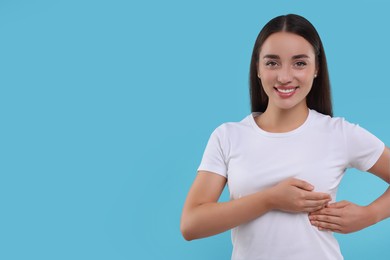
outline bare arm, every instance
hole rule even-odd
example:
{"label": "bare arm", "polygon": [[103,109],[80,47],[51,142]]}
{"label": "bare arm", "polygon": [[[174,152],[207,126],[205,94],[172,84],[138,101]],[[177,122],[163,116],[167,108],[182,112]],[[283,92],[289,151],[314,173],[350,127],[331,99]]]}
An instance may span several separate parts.
{"label": "bare arm", "polygon": [[222,176],[209,172],[201,171],[198,174],[191,188],[184,206],[181,221],[181,230],[183,235],[186,240],[190,240],[214,235],[225,231],[256,218],[271,210],[275,209],[292,212],[311,212],[320,209],[330,201],[330,195],[323,193],[311,192],[315,188],[303,181],[295,179],[288,179],[271,188],[234,200],[227,202],[217,202],[226,184],[226,179]]}
{"label": "bare arm", "polygon": [[[374,217],[375,223],[387,218],[390,217],[390,187],[385,192],[385,193],[373,202],[368,206]],[[371,169],[367,170],[385,181],[390,185],[390,150],[387,146],[378,161]]]}
{"label": "bare arm", "polygon": [[[390,187],[383,194],[368,206],[360,206],[348,201],[343,201],[331,204],[325,208],[313,213],[309,217],[312,224],[322,230],[327,230],[342,233],[351,233],[362,229],[374,224],[382,220],[390,217]],[[388,183],[390,183],[390,151],[388,147],[386,147],[383,153],[373,167],[368,170],[370,172],[379,177]]]}

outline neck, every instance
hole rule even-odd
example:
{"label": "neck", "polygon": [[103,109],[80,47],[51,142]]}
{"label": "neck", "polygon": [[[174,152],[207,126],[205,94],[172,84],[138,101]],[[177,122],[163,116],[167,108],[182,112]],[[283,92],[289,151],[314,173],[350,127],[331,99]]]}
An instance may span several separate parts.
{"label": "neck", "polygon": [[267,107],[266,111],[260,116],[255,119],[260,128],[268,132],[280,133],[284,132],[288,132],[293,130],[301,126],[306,120],[309,112],[308,108],[305,103],[304,105],[288,109],[284,109],[269,107]]}

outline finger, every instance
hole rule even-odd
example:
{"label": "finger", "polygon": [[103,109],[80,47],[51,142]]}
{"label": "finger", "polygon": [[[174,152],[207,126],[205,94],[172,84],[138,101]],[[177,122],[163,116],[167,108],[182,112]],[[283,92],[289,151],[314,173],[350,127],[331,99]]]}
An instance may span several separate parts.
{"label": "finger", "polygon": [[322,209],[324,209],[329,201],[330,200],[307,200],[309,201],[305,201],[304,210],[304,211],[309,213],[316,212]]}
{"label": "finger", "polygon": [[345,232],[344,233],[341,229],[337,228],[331,229],[329,228],[317,227],[319,231],[328,232],[333,232],[340,233],[344,234]]}
{"label": "finger", "polygon": [[342,219],[338,216],[324,215],[310,215],[309,217],[310,221],[316,222],[319,223],[336,224],[334,225],[340,226],[341,220]]}
{"label": "finger", "polygon": [[329,231],[342,233],[342,230],[340,225],[333,223],[324,222],[316,221],[310,221],[312,225],[316,227],[321,231]]}
{"label": "finger", "polygon": [[321,205],[322,206],[312,207],[307,207],[303,210],[308,213],[309,213],[310,216],[312,213],[317,211],[325,207]]}
{"label": "finger", "polygon": [[330,208],[342,208],[350,204],[349,203],[348,201],[341,201],[339,202],[331,203],[327,206]]}
{"label": "finger", "polygon": [[306,199],[311,200],[323,200],[327,199],[329,203],[331,200],[331,196],[329,194],[320,192],[306,192],[305,197]]}
{"label": "finger", "polygon": [[322,208],[316,211],[310,213],[310,215],[323,215],[324,213],[324,207],[322,207]]}
{"label": "finger", "polygon": [[323,207],[316,211],[310,213],[310,215],[322,215],[323,213],[323,209],[327,206]]}
{"label": "finger", "polygon": [[309,208],[316,207],[321,207],[318,209],[322,209],[323,208],[328,204],[329,200],[327,199],[324,199],[320,200],[305,200],[304,203],[304,207],[311,207]]}
{"label": "finger", "polygon": [[317,211],[311,213],[310,215],[313,216],[333,216],[340,217],[341,213],[342,212],[338,209],[340,208],[333,208],[325,207]]}
{"label": "finger", "polygon": [[318,227],[319,232],[320,231],[327,232],[332,232],[344,234],[346,233],[339,229],[327,229],[320,227]]}
{"label": "finger", "polygon": [[292,185],[296,187],[304,190],[311,191],[314,189],[314,186],[307,182],[299,179],[292,179]]}

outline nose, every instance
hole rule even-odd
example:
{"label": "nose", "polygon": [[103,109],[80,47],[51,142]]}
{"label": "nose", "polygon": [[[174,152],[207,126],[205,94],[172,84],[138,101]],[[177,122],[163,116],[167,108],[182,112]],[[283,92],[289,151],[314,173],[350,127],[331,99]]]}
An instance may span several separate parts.
{"label": "nose", "polygon": [[291,82],[292,80],[292,73],[290,69],[291,68],[281,68],[279,71],[277,79],[280,84],[286,84]]}

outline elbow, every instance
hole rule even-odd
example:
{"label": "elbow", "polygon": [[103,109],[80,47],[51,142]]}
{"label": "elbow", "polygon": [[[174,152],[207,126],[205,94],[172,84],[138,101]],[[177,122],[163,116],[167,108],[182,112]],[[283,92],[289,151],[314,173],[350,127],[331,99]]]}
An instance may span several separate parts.
{"label": "elbow", "polygon": [[181,230],[183,231],[181,231],[182,233],[183,238],[187,241],[193,241],[191,240],[195,239],[192,235],[192,234],[186,231]]}
{"label": "elbow", "polygon": [[195,239],[193,232],[191,229],[191,227],[182,221],[180,224],[180,230],[182,235],[185,240],[190,241]]}
{"label": "elbow", "polygon": [[186,241],[189,241],[193,240],[197,238],[194,231],[195,231],[191,224],[186,221],[182,220],[180,226],[180,230],[183,237]]}

